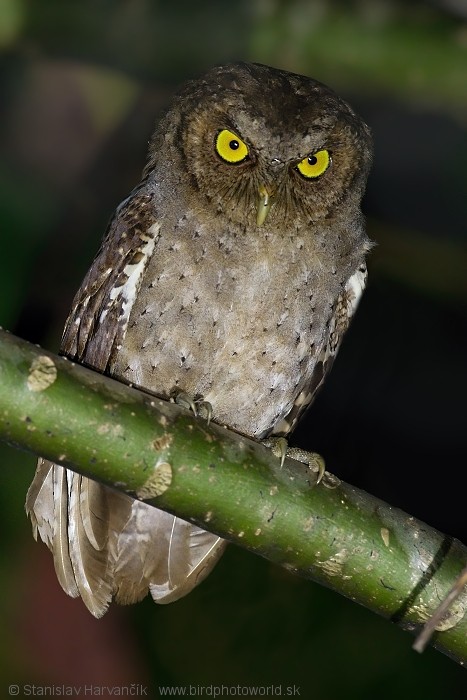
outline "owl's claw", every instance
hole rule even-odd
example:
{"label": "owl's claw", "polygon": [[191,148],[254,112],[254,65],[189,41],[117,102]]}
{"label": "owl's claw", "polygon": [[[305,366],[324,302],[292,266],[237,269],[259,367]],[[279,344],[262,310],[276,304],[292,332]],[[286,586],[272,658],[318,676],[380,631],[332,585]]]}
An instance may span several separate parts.
{"label": "owl's claw", "polygon": [[280,459],[280,465],[282,469],[285,459],[288,454],[289,447],[286,439],[282,437],[278,437],[276,438],[269,438],[265,440],[262,440],[262,444],[267,447],[271,450],[274,456]]}
{"label": "owl's claw", "polygon": [[319,454],[298,448],[290,448],[286,439],[282,437],[272,437],[262,441],[262,444],[271,449],[272,453],[279,458],[281,467],[283,466],[286,456],[305,464],[314,472],[318,474],[316,481],[316,486],[321,482],[325,473],[325,461]]}
{"label": "owl's claw", "polygon": [[212,410],[212,406],[209,402],[202,400],[198,402],[198,414],[207,420],[207,426],[209,426],[212,416],[213,411]]}
{"label": "owl's claw", "polygon": [[181,391],[173,395],[173,400],[179,405],[191,411],[195,417],[200,416],[207,420],[207,425],[209,426],[212,416],[212,405],[208,402],[201,399],[195,399],[185,392]]}
{"label": "owl's claw", "polygon": [[189,410],[193,413],[195,417],[198,415],[196,404],[192,396],[184,392],[181,391],[176,393],[173,397],[174,402],[179,405]]}

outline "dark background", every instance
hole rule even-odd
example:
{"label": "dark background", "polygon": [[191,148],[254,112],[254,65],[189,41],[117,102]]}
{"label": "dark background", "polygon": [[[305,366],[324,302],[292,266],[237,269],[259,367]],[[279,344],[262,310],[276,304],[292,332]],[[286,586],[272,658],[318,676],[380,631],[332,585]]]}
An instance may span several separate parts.
{"label": "dark background", "polygon": [[[466,542],[465,493],[466,410],[467,190],[467,11],[462,0],[396,2],[392,0],[189,2],[134,0],[0,0],[0,324],[22,337],[56,351],[70,302],[95,252],[112,211],[138,181],[154,120],[178,84],[217,63],[240,59],[257,61],[317,77],[348,99],[374,131],[375,161],[364,203],[370,235],[378,243],[369,260],[370,283],[327,385],[290,442],[321,452],[332,472],[449,534]],[[208,580],[187,598],[169,607],[155,606],[149,599],[129,609],[114,606],[101,622],[93,619],[80,601],[69,600],[59,588],[47,549],[33,542],[22,504],[36,464],[33,457],[0,445],[0,687],[15,683],[110,685],[144,683],[156,698],[158,685],[298,685],[302,696],[325,700],[341,697],[365,699],[459,697],[465,683],[463,670],[431,648],[420,656],[411,651],[411,636],[326,589],[300,579],[232,545]]]}

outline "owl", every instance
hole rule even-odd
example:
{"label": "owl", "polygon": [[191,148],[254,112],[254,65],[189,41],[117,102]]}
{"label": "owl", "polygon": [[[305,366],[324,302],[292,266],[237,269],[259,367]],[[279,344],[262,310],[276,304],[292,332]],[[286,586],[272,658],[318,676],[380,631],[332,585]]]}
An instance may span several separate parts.
{"label": "owl", "polygon": [[[258,440],[288,434],[311,402],[330,367],[366,283],[365,255],[370,248],[360,204],[372,158],[370,130],[346,102],[317,80],[258,64],[238,63],[217,67],[187,84],[177,94],[155,130],[141,182],[115,212],[101,246],[73,302],[63,335],[61,350],[66,357],[167,399],[178,395],[194,406],[200,401],[209,406],[213,421]],[[168,603],[185,595],[211,571],[226,545],[222,539],[189,523],[41,458],[25,502],[36,539],[38,534],[52,552],[59,581],[69,596],[80,596],[93,615],[102,616],[113,598],[120,603],[137,602],[149,592],[157,603]]]}

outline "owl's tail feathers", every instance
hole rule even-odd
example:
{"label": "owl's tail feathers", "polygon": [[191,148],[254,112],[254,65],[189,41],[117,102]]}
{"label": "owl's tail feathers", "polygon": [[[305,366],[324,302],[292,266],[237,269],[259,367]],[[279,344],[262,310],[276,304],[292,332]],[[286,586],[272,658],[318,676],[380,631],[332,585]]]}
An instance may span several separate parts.
{"label": "owl's tail feathers", "polygon": [[[190,592],[212,569],[225,548],[226,543],[217,536],[202,530],[170,514],[113,491],[111,495],[111,527],[113,531],[119,533],[112,543],[112,557],[115,563],[114,574],[114,593],[116,601],[123,604],[132,603],[143,598],[149,591],[156,603],[167,603],[175,601]],[[131,506],[126,522],[118,522],[123,510],[116,507],[118,499],[126,499]]]}
{"label": "owl's tail feathers", "polygon": [[[152,580],[149,587],[152,596],[155,602],[162,604],[174,602],[187,594],[196,586],[201,583],[212,570],[227,546],[227,542],[215,535],[173,516],[167,516],[172,518],[167,554],[163,570],[163,576]],[[184,562],[188,561],[188,567]]]}
{"label": "owl's tail feathers", "polygon": [[26,512],[30,516],[35,538],[39,535],[53,553],[56,574],[62,587],[67,594],[73,597],[81,596],[86,606],[95,617],[100,617],[105,613],[112,598],[112,581],[107,548],[108,531],[107,527],[108,513],[106,490],[103,486],[69,470],[39,458],[37,470],[26,497]]}
{"label": "owl's tail feathers", "polygon": [[31,519],[35,539],[39,535],[53,553],[57,577],[65,592],[74,598],[80,595],[94,617],[101,617],[106,611],[113,596],[118,603],[127,604],[139,601],[150,591],[154,600],[159,603],[172,602],[187,594],[208,575],[224,550],[226,543],[218,537],[171,515],[40,458],[34,479],[27,494],[26,510]]}

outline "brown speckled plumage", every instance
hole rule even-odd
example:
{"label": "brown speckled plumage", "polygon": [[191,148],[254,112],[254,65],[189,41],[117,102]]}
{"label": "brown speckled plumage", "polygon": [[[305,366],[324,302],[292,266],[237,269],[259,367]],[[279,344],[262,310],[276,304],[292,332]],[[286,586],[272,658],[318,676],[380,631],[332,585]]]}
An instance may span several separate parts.
{"label": "brown speckled plumage", "polygon": [[[255,438],[287,434],[311,400],[329,368],[366,282],[365,254],[370,247],[359,206],[371,159],[371,141],[368,128],[346,103],[325,86],[311,79],[255,64],[234,64],[213,69],[199,80],[189,82],[176,98],[155,132],[142,182],[118,209],[99,252],[77,294],[64,333],[62,349],[65,355],[168,398],[176,389],[212,404],[213,420]],[[223,549],[223,541],[177,519],[41,460],[26,503],[36,530],[53,550],[56,568],[63,587],[72,595],[80,594],[95,616],[104,613],[113,595],[122,603],[137,600],[150,590],[157,602],[169,602],[185,594],[209,572]],[[248,157],[240,163],[225,162],[215,150],[216,137],[223,128],[233,132],[248,146]],[[320,176],[308,181],[297,171],[297,162],[325,148],[330,153],[330,165]],[[102,547],[89,534],[89,522],[96,519],[91,508],[85,508],[88,491],[97,512],[105,513]],[[259,192],[268,191],[272,201],[262,226],[257,223]],[[78,549],[70,534],[80,532]]]}

